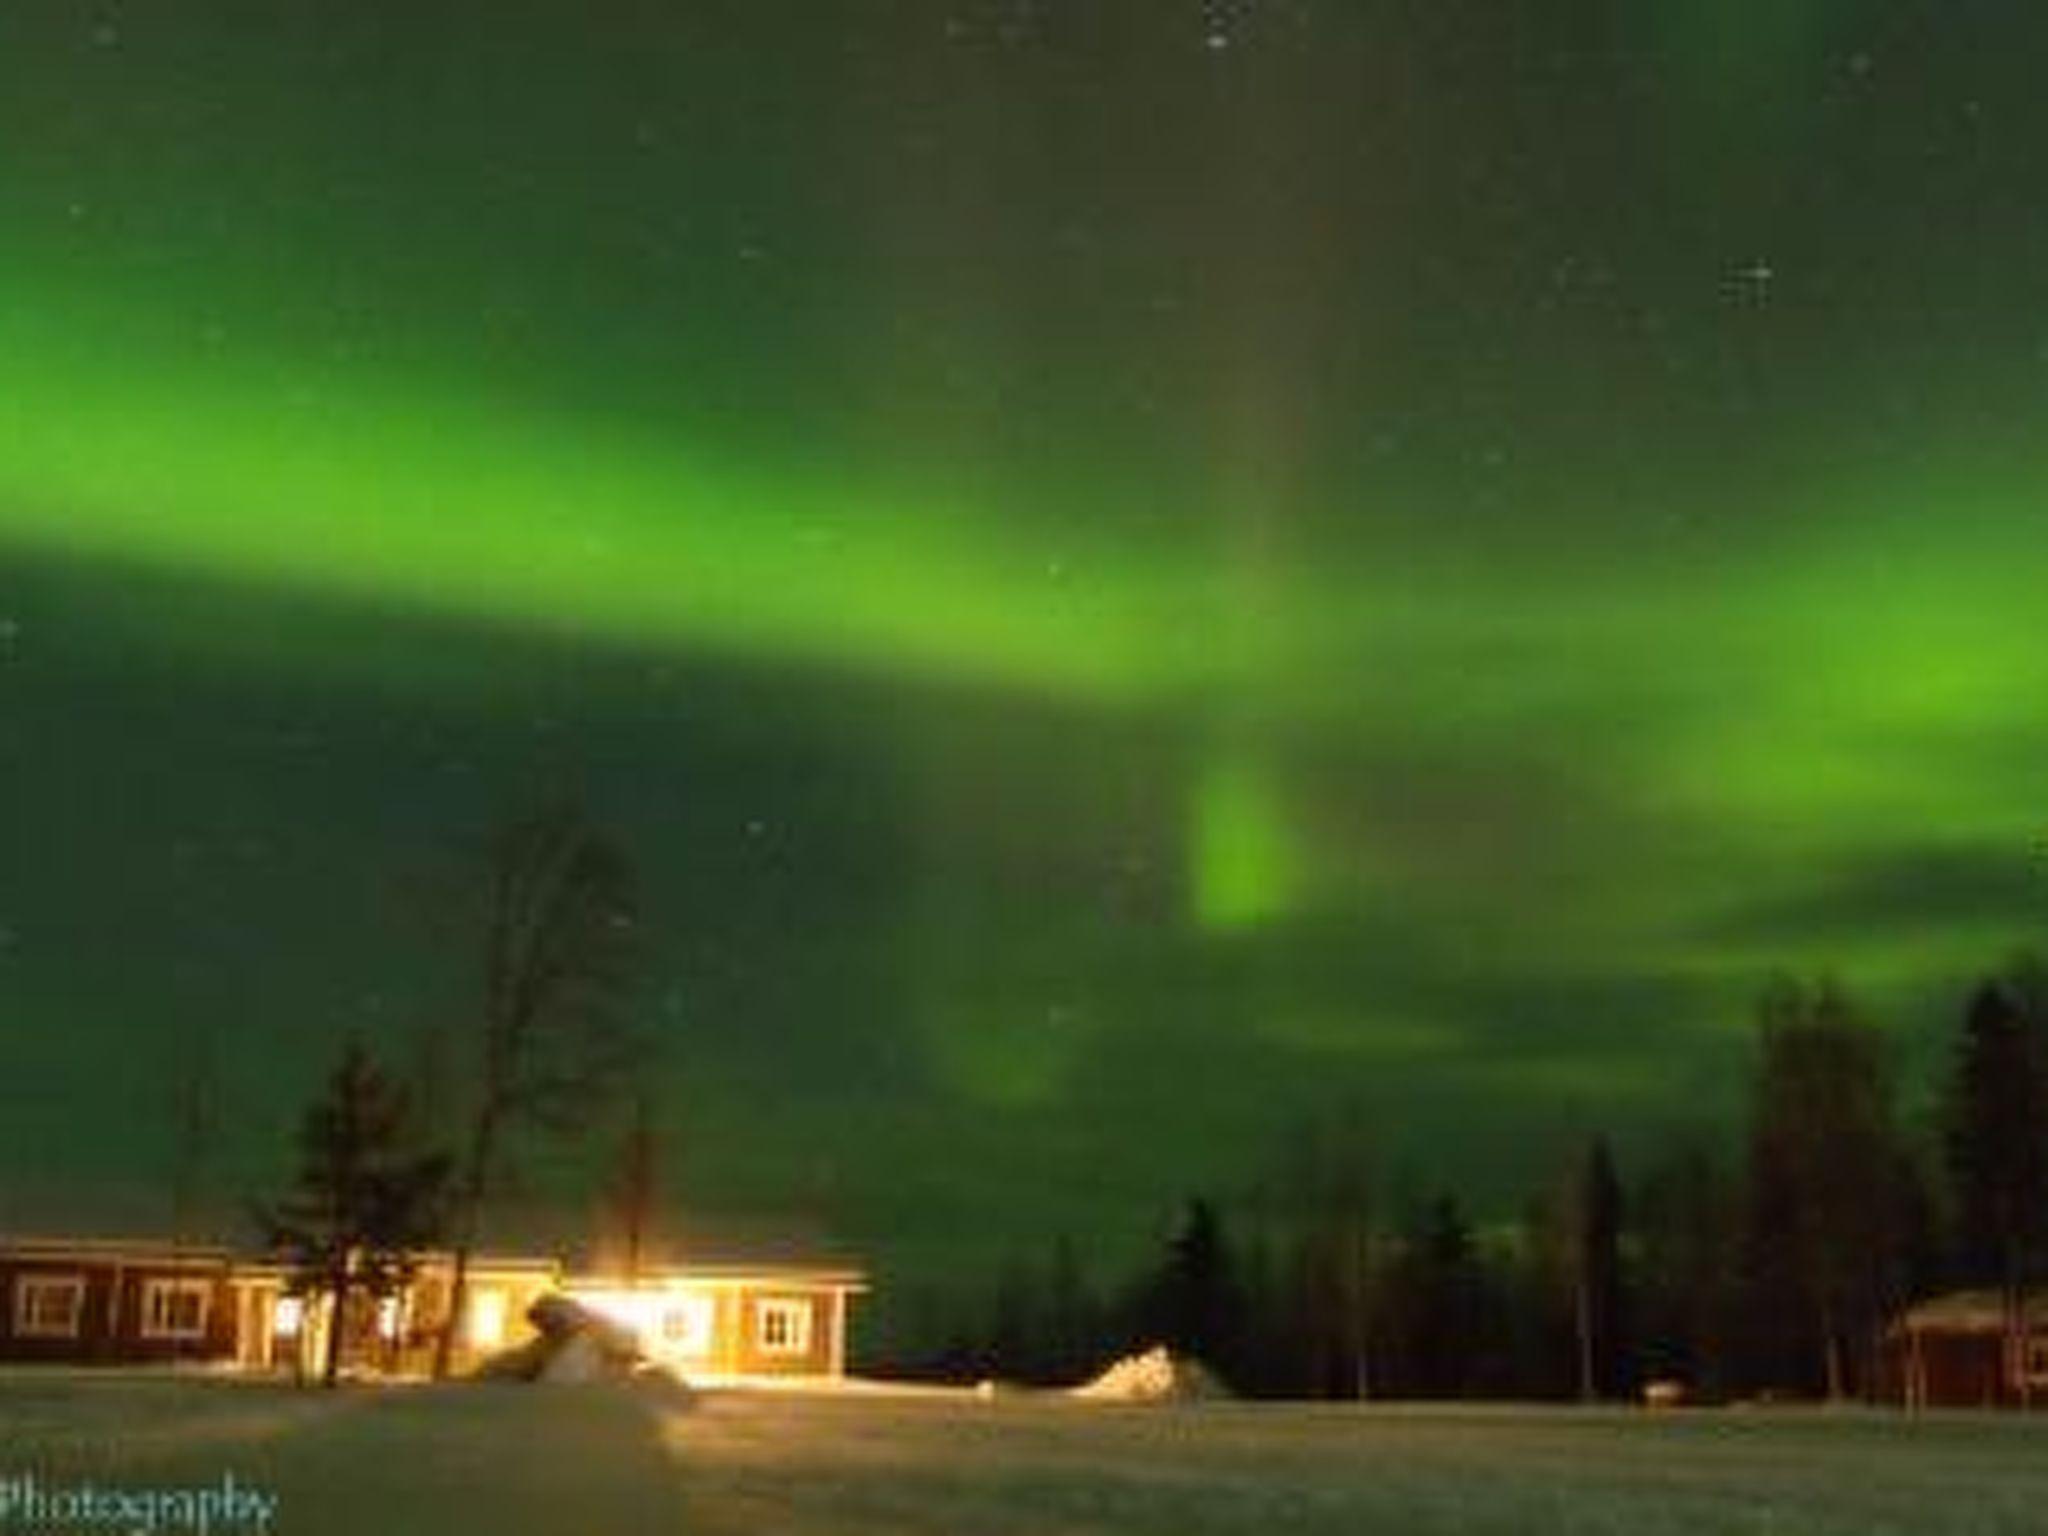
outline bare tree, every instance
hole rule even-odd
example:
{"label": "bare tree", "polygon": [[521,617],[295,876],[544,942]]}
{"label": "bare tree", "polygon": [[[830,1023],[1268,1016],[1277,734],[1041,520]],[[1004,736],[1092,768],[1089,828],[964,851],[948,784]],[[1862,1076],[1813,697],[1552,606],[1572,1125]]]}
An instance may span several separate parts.
{"label": "bare tree", "polygon": [[219,1116],[218,1083],[210,1037],[203,1027],[195,1025],[181,1032],[175,1041],[178,1054],[171,1075],[172,1147],[169,1163],[171,1232],[173,1241],[181,1244],[194,1241],[203,1222],[209,1176],[217,1139]]}
{"label": "bare tree", "polygon": [[1622,1220],[1622,1193],[1605,1136],[1593,1137],[1573,1173],[1568,1200],[1569,1256],[1578,1399],[1588,1402],[1617,1392],[1620,1361],[1620,1240]]}
{"label": "bare tree", "polygon": [[1325,1122],[1303,1125],[1290,1145],[1283,1180],[1296,1232],[1296,1266],[1305,1293],[1301,1299],[1310,1371],[1317,1391],[1339,1397],[1368,1398],[1375,1391],[1372,1350],[1379,1275],[1378,1235],[1374,1223],[1370,1134],[1362,1109],[1351,1103]]}
{"label": "bare tree", "polygon": [[458,1158],[455,1192],[453,1281],[435,1360],[436,1375],[446,1375],[466,1298],[468,1270],[483,1208],[499,1187],[510,1144],[528,1128],[564,1134],[586,1130],[633,1062],[633,1042],[622,1018],[636,937],[637,904],[632,870],[623,852],[570,805],[556,804],[506,824],[491,841],[486,859],[480,1007],[472,1022],[467,1072],[475,1094]]}
{"label": "bare tree", "polygon": [[611,1195],[622,1241],[625,1282],[630,1287],[639,1285],[651,1222],[657,1195],[657,1145],[647,1096],[643,1093],[635,1096],[632,1120],[621,1144]]}

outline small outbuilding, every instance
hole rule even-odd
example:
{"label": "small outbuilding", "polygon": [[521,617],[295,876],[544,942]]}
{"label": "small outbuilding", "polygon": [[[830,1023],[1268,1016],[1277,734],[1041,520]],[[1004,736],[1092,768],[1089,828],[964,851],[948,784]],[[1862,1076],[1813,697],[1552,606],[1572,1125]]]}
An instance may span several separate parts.
{"label": "small outbuilding", "polygon": [[1995,1407],[2048,1406],[2048,1293],[2036,1292],[2027,1297],[2019,1318],[2009,1317],[2006,1298],[1996,1290],[1963,1290],[1928,1299],[1899,1314],[1885,1331],[1881,1363],[1882,1395],[1909,1407]]}

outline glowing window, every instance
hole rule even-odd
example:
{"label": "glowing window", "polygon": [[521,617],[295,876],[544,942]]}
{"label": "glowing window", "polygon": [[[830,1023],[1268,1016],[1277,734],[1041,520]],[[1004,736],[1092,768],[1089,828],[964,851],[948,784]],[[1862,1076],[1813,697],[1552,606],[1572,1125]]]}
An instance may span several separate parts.
{"label": "glowing window", "polygon": [[379,1299],[377,1311],[377,1331],[381,1339],[389,1341],[399,1338],[401,1324],[401,1303],[398,1295],[387,1295]]}
{"label": "glowing window", "polygon": [[2048,1337],[2036,1335],[2029,1339],[2026,1350],[2025,1365],[2026,1374],[2031,1384],[2048,1386]]}
{"label": "glowing window", "polygon": [[296,1336],[303,1325],[304,1311],[304,1301],[298,1296],[283,1296],[276,1302],[273,1314],[273,1329],[276,1335],[283,1337]]}
{"label": "glowing window", "polygon": [[797,1355],[809,1353],[812,1309],[808,1301],[785,1299],[767,1299],[758,1302],[756,1308],[756,1331],[758,1346],[764,1354]]}
{"label": "glowing window", "polygon": [[711,1351],[714,1322],[714,1301],[709,1294],[692,1292],[676,1295],[666,1301],[660,1317],[660,1348],[675,1354],[689,1356],[708,1356]]}
{"label": "glowing window", "polygon": [[507,1299],[503,1290],[483,1289],[470,1293],[468,1300],[468,1336],[472,1345],[481,1348],[496,1348],[503,1343],[506,1325]]}
{"label": "glowing window", "polygon": [[20,1337],[76,1338],[80,1330],[85,1283],[81,1275],[22,1275],[14,1283],[14,1332]]}
{"label": "glowing window", "polygon": [[150,1279],[144,1283],[142,1296],[141,1331],[144,1338],[192,1340],[204,1337],[213,1284],[203,1278]]}

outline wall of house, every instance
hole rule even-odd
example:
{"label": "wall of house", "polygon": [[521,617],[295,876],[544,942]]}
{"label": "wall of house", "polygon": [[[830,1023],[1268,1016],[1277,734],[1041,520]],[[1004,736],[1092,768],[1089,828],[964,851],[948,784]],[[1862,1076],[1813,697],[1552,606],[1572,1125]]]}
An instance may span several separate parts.
{"label": "wall of house", "polygon": [[1974,1408],[2015,1406],[2019,1400],[2005,1363],[2005,1342],[1999,1334],[1976,1331],[1924,1331],[1914,1341],[1902,1331],[1887,1339],[1881,1360],[1878,1396],[1883,1400],[1917,1406]]}
{"label": "wall of house", "polygon": [[[227,1258],[127,1258],[101,1251],[24,1253],[0,1247],[0,1360],[103,1363],[197,1360],[233,1361],[249,1369],[317,1373],[324,1365],[324,1344],[331,1313],[322,1298],[308,1301],[296,1336],[276,1333],[277,1311],[290,1277],[275,1263],[231,1265]],[[759,1278],[729,1275],[681,1277],[648,1295],[684,1300],[710,1319],[701,1347],[685,1355],[659,1338],[662,1314],[650,1319],[649,1343],[690,1376],[814,1377],[834,1375],[843,1363],[848,1296],[839,1284],[790,1275]],[[411,1374],[431,1372],[451,1289],[452,1268],[439,1256],[424,1262],[387,1319],[376,1298],[355,1292],[341,1320],[343,1367]],[[559,1274],[548,1264],[483,1261],[471,1267],[468,1284],[471,1323],[456,1330],[453,1368],[465,1374],[501,1350],[516,1347],[536,1336],[526,1314],[537,1299],[558,1289]],[[79,1277],[83,1286],[76,1334],[68,1337],[22,1337],[15,1328],[15,1280],[34,1275]],[[202,1280],[208,1288],[204,1331],[194,1338],[147,1337],[143,1323],[149,1282],[173,1278]],[[495,1338],[480,1335],[474,1319],[492,1314],[499,1320]]]}
{"label": "wall of house", "polygon": [[[98,1254],[74,1258],[56,1254],[27,1256],[0,1254],[0,1359],[31,1362],[140,1363],[233,1358],[236,1345],[236,1299],[228,1284],[226,1265],[182,1263],[153,1260],[127,1261]],[[75,1276],[84,1284],[74,1335],[47,1336],[25,1333],[17,1327],[19,1283],[32,1277],[55,1279]],[[152,1336],[144,1325],[145,1299],[152,1281],[202,1282],[206,1297],[203,1330],[197,1337]]]}
{"label": "wall of house", "polygon": [[[432,1373],[453,1278],[448,1264],[431,1260],[387,1302],[363,1290],[352,1291],[341,1315],[341,1370],[420,1376]],[[242,1336],[234,1342],[233,1357],[250,1368],[318,1375],[324,1370],[327,1334],[335,1315],[331,1298],[321,1294],[304,1299],[298,1331],[288,1336],[276,1332],[277,1308],[287,1286],[282,1270],[273,1279],[259,1267],[240,1276]],[[516,1346],[535,1337],[526,1312],[535,1299],[553,1289],[553,1273],[534,1265],[473,1267],[467,1281],[471,1316],[495,1309],[501,1322],[500,1344],[478,1339],[471,1327],[457,1330],[450,1369],[465,1375],[498,1349]]]}
{"label": "wall of house", "polygon": [[[485,1264],[472,1266],[465,1279],[467,1322],[456,1331],[450,1367],[457,1374],[468,1374],[497,1352],[525,1344],[537,1336],[527,1316],[533,1303],[556,1288],[554,1274],[528,1265],[514,1268]],[[396,1352],[398,1369],[410,1373],[430,1373],[452,1292],[452,1267],[437,1263],[423,1266],[413,1282],[401,1314],[401,1342]],[[498,1323],[495,1339],[479,1331],[481,1323],[494,1313]]]}

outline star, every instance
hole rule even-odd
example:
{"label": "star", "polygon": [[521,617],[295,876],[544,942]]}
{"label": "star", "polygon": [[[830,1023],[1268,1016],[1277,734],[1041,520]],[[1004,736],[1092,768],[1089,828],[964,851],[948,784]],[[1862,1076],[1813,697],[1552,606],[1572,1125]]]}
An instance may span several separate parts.
{"label": "star", "polygon": [[1724,285],[1731,300],[1760,306],[1768,302],[1779,274],[1775,266],[1766,258],[1758,256],[1729,272]]}

